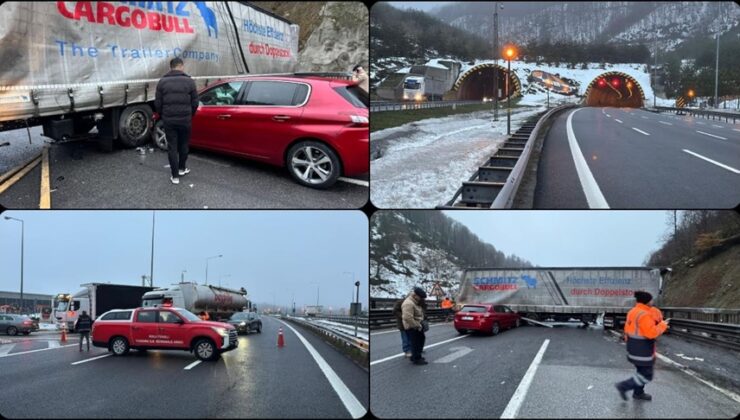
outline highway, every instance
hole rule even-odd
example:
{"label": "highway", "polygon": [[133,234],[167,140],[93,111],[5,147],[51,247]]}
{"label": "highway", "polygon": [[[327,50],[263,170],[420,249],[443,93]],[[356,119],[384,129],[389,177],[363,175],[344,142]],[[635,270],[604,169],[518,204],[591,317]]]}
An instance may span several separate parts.
{"label": "highway", "polygon": [[639,109],[586,107],[560,113],[555,119],[544,141],[542,156],[539,162],[534,207],[541,209],[572,208],[734,208],[740,201],[740,125],[680,115],[654,113]]}
{"label": "highway", "polygon": [[[655,379],[645,389],[654,396],[652,402],[622,401],[613,384],[631,376],[635,368],[626,360],[625,347],[612,332],[591,328],[587,329],[570,327],[550,328],[525,326],[502,332],[498,336],[459,335],[449,322],[432,326],[427,334],[425,357],[430,364],[422,366],[414,366],[400,354],[400,336],[396,329],[371,333],[371,412],[381,418],[683,418],[733,418],[740,410],[740,395],[708,381],[714,388],[669,364],[660,361],[656,364]],[[735,355],[722,352],[715,358],[713,349],[703,353],[710,370],[730,369],[737,371]],[[698,352],[707,347],[677,342],[671,337],[662,337],[684,352]]]}
{"label": "highway", "polygon": [[[190,353],[183,351],[150,351],[143,353],[133,350],[124,357],[110,356],[105,349],[91,348],[90,353],[78,351],[76,336],[72,335],[67,345],[60,346],[58,333],[34,333],[27,337],[0,337],[0,368],[3,384],[0,394],[0,415],[13,418],[44,418],[54,417],[77,418],[214,418],[359,418],[367,412],[369,393],[367,371],[304,328],[269,317],[263,317],[262,334],[240,335],[238,348],[224,354],[217,362],[200,362]],[[277,348],[278,327],[284,329],[285,347]],[[298,337],[297,332],[304,338],[312,350]]]}

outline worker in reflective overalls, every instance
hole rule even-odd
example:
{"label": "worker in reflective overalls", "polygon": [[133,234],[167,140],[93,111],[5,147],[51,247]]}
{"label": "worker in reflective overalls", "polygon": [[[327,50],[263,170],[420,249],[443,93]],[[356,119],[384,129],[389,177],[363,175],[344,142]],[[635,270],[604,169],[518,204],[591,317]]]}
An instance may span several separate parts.
{"label": "worker in reflective overalls", "polygon": [[652,294],[642,291],[636,291],[634,295],[637,303],[628,313],[624,329],[626,339],[627,355],[628,360],[636,367],[636,372],[632,377],[615,385],[623,399],[627,400],[627,392],[633,389],[633,399],[651,401],[653,397],[644,391],[644,386],[653,379],[653,368],[655,360],[655,340],[668,329],[668,321],[655,319],[657,313],[652,306]]}

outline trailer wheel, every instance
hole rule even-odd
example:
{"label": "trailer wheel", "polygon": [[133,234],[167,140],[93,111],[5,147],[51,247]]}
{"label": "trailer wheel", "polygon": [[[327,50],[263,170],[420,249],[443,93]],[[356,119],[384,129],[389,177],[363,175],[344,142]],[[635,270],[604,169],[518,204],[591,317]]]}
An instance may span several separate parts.
{"label": "trailer wheel", "polygon": [[154,144],[162,150],[167,151],[168,149],[168,145],[166,137],[164,130],[164,125],[161,119],[154,124],[152,131],[152,140]]}
{"label": "trailer wheel", "polygon": [[140,104],[127,107],[121,113],[119,121],[119,140],[122,145],[129,148],[141,146],[149,140],[152,127],[151,121],[153,113],[150,106]]}

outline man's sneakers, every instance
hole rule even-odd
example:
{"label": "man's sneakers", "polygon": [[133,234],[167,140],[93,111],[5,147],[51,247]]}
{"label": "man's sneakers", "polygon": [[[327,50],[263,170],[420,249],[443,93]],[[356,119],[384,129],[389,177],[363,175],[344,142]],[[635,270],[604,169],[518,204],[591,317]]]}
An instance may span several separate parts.
{"label": "man's sneakers", "polygon": [[170,179],[173,184],[179,184],[179,178],[173,177],[171,175]]}
{"label": "man's sneakers", "polygon": [[187,168],[183,170],[179,170],[179,176],[183,176],[189,173],[190,173],[190,169],[188,168]]}
{"label": "man's sneakers", "polygon": [[411,352],[405,352],[404,355],[406,358],[410,358],[412,354]]}
{"label": "man's sneakers", "polygon": [[642,392],[644,393],[640,394],[633,394],[633,399],[639,400],[650,401],[652,400],[652,396],[650,394]]}
{"label": "man's sneakers", "polygon": [[414,365],[426,365],[429,363],[424,359],[423,358],[412,362]]}
{"label": "man's sneakers", "polygon": [[628,399],[626,392],[627,392],[627,389],[624,388],[622,383],[620,382],[619,382],[615,384],[615,386],[619,393],[621,397],[624,401],[627,401]]}

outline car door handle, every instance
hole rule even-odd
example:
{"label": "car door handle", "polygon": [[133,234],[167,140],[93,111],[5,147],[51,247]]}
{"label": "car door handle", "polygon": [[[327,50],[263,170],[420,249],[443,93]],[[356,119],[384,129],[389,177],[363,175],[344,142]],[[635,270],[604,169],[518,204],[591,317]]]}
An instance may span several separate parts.
{"label": "car door handle", "polygon": [[221,114],[216,116],[217,119],[223,120],[231,118],[231,115],[229,114]]}
{"label": "car door handle", "polygon": [[291,117],[286,115],[277,115],[272,117],[272,119],[276,121],[286,121],[290,119],[291,119]]}
{"label": "car door handle", "polygon": [[136,327],[132,327],[132,330],[137,330],[140,328]]}

